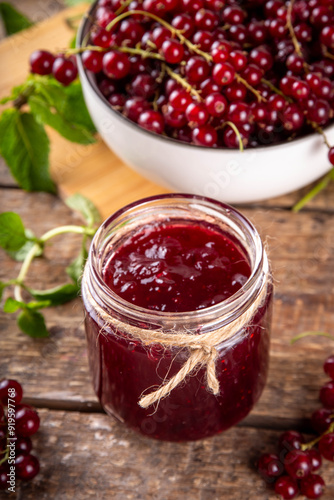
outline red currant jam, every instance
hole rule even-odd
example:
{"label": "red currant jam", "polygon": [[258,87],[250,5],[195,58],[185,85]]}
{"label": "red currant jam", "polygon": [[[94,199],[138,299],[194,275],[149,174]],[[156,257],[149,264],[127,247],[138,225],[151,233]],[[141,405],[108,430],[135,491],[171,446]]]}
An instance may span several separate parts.
{"label": "red currant jam", "polygon": [[245,284],[251,273],[249,264],[244,253],[227,235],[207,224],[188,224],[164,222],[148,225],[124,242],[120,248],[113,252],[104,269],[103,279],[112,290],[127,301],[147,309],[170,312],[194,311],[211,306],[228,298],[240,289]]}
{"label": "red currant jam", "polygon": [[[165,195],[145,200],[124,209],[107,220],[101,227],[94,239],[83,278],[83,298],[86,311],[86,329],[89,359],[95,391],[107,413],[113,415],[133,429],[145,435],[162,440],[177,441],[202,439],[227,429],[246,416],[260,396],[266,380],[268,364],[272,288],[268,280],[268,262],[258,235],[248,221],[232,208],[207,199],[188,195]],[[263,285],[268,292],[248,324],[232,337],[215,346],[219,353],[215,363],[220,392],[217,396],[207,389],[205,368],[197,369],[158,403],[145,409],[138,405],[141,394],[150,392],[179,372],[189,357],[188,348],[167,347],[154,343],[146,345],[132,336],[130,330],[132,325],[148,330],[184,330],[199,335],[218,328],[236,319],[255,299]],[[122,322],[122,329],[113,327],[100,314],[101,306],[107,315]],[[166,209],[166,199],[171,203],[173,215]],[[191,205],[196,199],[196,211]],[[212,215],[212,208],[218,213]]]}

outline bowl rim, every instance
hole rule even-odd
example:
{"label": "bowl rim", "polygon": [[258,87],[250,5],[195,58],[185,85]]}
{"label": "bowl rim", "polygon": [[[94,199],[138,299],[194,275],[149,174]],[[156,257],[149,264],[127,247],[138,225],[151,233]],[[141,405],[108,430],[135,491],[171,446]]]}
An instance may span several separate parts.
{"label": "bowl rim", "polygon": [[[150,137],[152,139],[166,143],[170,143],[180,147],[189,147],[201,151],[210,152],[209,154],[233,153],[237,152],[241,153],[240,149],[234,148],[213,148],[209,146],[202,146],[191,143],[183,142],[174,138],[154,133],[143,128],[118,111],[112,108],[105,97],[100,91],[96,83],[93,79],[94,74],[87,71],[83,66],[80,52],[77,56],[77,61],[80,79],[84,78],[99,99],[106,110],[117,118],[121,119],[126,124],[138,132]],[[296,138],[292,140],[286,140],[278,144],[265,144],[254,147],[244,149],[243,152],[254,152],[271,149],[269,150],[285,147],[292,147],[301,143],[309,141],[312,138],[316,137],[314,132]],[[95,0],[87,12],[82,18],[77,32],[76,41],[76,48],[80,48],[87,25],[91,22],[92,15],[97,6],[98,0]],[[334,123],[330,123],[322,130],[334,129]],[[321,134],[319,134],[318,138],[321,138]]]}

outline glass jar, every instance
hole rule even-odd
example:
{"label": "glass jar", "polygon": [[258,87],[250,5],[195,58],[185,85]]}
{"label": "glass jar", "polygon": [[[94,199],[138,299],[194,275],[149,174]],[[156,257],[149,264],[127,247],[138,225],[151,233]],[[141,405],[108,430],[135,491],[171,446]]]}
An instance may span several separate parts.
{"label": "glass jar", "polygon": [[[260,397],[265,384],[268,367],[272,295],[272,283],[267,256],[257,231],[247,219],[232,207],[204,197],[180,194],[167,194],[138,201],[118,211],[103,223],[93,239],[85,269],[82,284],[82,295],[86,313],[85,322],[90,367],[93,377],[94,389],[105,411],[133,429],[147,436],[163,440],[180,441],[201,439],[218,433],[234,425],[246,416]],[[205,221],[223,232],[242,249],[250,265],[251,275],[243,286],[229,298],[212,306],[196,311],[172,313],[146,309],[127,302],[111,290],[102,279],[103,267],[111,252],[143,226],[159,221],[195,223]],[[138,403],[143,393],[158,387],[179,372],[189,358],[189,350],[175,346],[167,347],[153,341],[148,345],[134,337],[130,332],[135,328],[152,331],[186,331],[200,336],[227,327],[245,316],[250,311],[252,317],[227,340],[216,343],[215,375],[219,383],[219,394],[214,394],[206,387],[206,366],[198,367],[191,373],[165,397],[147,408],[142,408]],[[114,326],[114,321],[123,326]]]}

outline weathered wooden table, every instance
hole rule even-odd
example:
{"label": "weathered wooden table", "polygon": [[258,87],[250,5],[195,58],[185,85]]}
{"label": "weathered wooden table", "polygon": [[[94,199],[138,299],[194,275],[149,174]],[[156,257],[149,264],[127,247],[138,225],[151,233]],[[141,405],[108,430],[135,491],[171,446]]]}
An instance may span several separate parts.
{"label": "weathered wooden table", "polygon": [[[334,350],[334,343],[325,338],[309,337],[292,346],[289,340],[298,333],[308,330],[320,330],[334,333],[334,292],[333,281],[334,259],[334,187],[332,186],[298,215],[289,210],[305,191],[250,206],[240,208],[256,224],[262,236],[268,243],[275,280],[275,298],[269,379],[261,400],[248,417],[238,426],[218,436],[203,441],[179,444],[159,442],[139,436],[103,413],[93,392],[88,368],[81,299],[46,311],[46,319],[51,331],[50,339],[32,340],[18,331],[14,315],[0,314],[0,378],[9,377],[23,382],[26,402],[38,408],[42,426],[34,439],[36,453],[41,461],[41,473],[29,484],[17,483],[17,498],[27,500],[64,499],[217,500],[223,498],[228,500],[271,499],[275,497],[259,477],[254,467],[255,460],[263,451],[275,451],[278,436],[284,429],[296,429],[311,433],[309,416],[319,406],[318,393],[320,386],[327,380],[321,368],[325,357]],[[79,217],[71,212],[57,196],[23,192],[16,186],[2,161],[0,167],[0,211],[16,210],[27,225],[38,235],[59,224],[81,223]],[[75,255],[79,244],[76,236],[58,240],[46,250],[46,258],[34,262],[29,281],[39,288],[56,286],[64,281],[64,268]],[[0,251],[0,281],[17,276],[20,265]],[[323,474],[328,486],[324,500],[334,499],[334,467],[327,462],[323,467]],[[111,209],[124,200],[111,190]],[[135,190],[127,195],[134,200],[138,196]],[[7,493],[0,493],[0,498],[7,498]]]}

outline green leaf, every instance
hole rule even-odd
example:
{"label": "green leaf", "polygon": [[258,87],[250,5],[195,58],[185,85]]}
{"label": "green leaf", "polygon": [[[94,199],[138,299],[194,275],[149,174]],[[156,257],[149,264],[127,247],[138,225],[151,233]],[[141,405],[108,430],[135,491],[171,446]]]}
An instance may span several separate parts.
{"label": "green leaf", "polygon": [[65,204],[73,210],[80,212],[89,226],[94,226],[95,224],[99,224],[101,220],[101,216],[97,208],[92,201],[87,198],[79,193],[77,193],[65,199]]}
{"label": "green leaf", "polygon": [[17,311],[19,309],[23,309],[26,307],[26,303],[18,301],[10,297],[6,300],[6,301],[3,307],[3,311],[6,313],[13,313]]}
{"label": "green leaf", "polygon": [[74,124],[80,125],[87,130],[93,134],[96,130],[95,126],[90,116],[85,103],[80,82],[74,82],[65,88],[67,98],[64,103],[62,111],[64,115],[68,121]]}
{"label": "green leaf", "polygon": [[6,2],[0,2],[0,12],[7,35],[11,35],[27,28],[31,27],[33,24],[29,19],[14,8],[13,6]]}
{"label": "green leaf", "polygon": [[22,248],[27,241],[25,230],[23,223],[19,215],[14,212],[4,212],[0,214],[0,246],[6,250],[12,251],[16,251]]}
{"label": "green leaf", "polygon": [[[8,255],[15,260],[20,262],[24,261],[24,260],[31,249],[34,245],[36,241],[33,241],[35,237],[34,233],[31,230],[27,229],[25,231],[25,236],[30,239],[18,250],[16,251],[7,251]],[[43,248],[41,247],[39,251],[40,252],[35,252],[35,256],[38,257],[42,255],[43,253]]]}
{"label": "green leaf", "polygon": [[31,112],[40,123],[48,125],[55,129],[58,133],[70,141],[82,144],[91,144],[97,141],[91,133],[81,126],[67,120],[66,116],[59,112],[56,107],[50,108],[50,104],[41,96],[32,95],[28,100]]}
{"label": "green leaf", "polygon": [[49,172],[49,140],[42,125],[38,123],[31,113],[22,113],[14,108],[4,110],[0,118],[0,154],[2,155],[16,180],[22,188],[28,191],[40,191],[55,192],[55,186],[50,177]]}
{"label": "green leaf", "polygon": [[24,309],[19,315],[17,319],[17,323],[20,329],[25,333],[31,337],[36,338],[44,338],[49,336],[46,326],[44,318],[42,314],[36,311],[32,311],[28,309]]}
{"label": "green leaf", "polygon": [[50,300],[45,300],[26,302],[18,301],[10,297],[6,300],[3,309],[5,313],[13,313],[17,311],[19,309],[28,309],[32,311],[43,308],[48,307],[52,304]]}
{"label": "green leaf", "polygon": [[83,247],[81,252],[77,258],[66,268],[66,272],[71,278],[75,284],[80,285],[84,267],[87,257],[88,257],[88,253],[85,247]]}
{"label": "green leaf", "polygon": [[63,285],[50,289],[41,291],[39,290],[29,289],[29,293],[38,300],[48,300],[51,306],[55,306],[63,304],[77,297],[80,289],[79,286],[73,283],[69,283],[64,285]]}
{"label": "green leaf", "polygon": [[82,1],[85,1],[85,3],[93,3],[94,0],[64,0],[65,5],[69,6],[73,6],[77,5],[84,2]]}
{"label": "green leaf", "polygon": [[0,281],[0,301],[1,301],[4,289],[8,286],[8,283],[7,283]]}
{"label": "green leaf", "polygon": [[69,48],[73,48],[72,49],[76,48],[76,43],[77,33],[71,40],[69,44]]}

